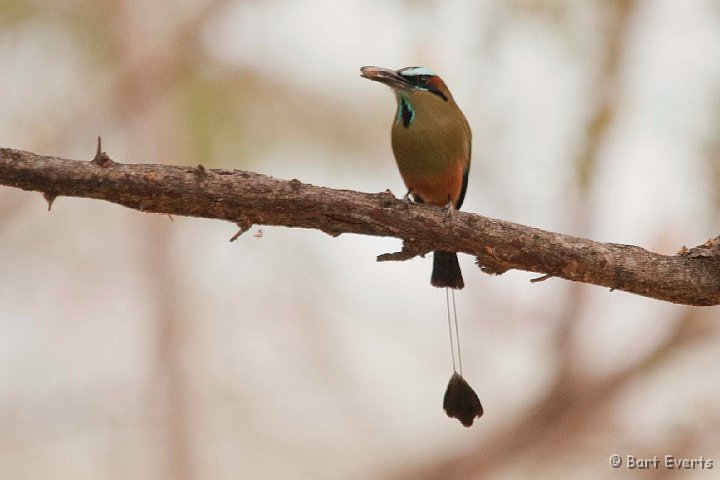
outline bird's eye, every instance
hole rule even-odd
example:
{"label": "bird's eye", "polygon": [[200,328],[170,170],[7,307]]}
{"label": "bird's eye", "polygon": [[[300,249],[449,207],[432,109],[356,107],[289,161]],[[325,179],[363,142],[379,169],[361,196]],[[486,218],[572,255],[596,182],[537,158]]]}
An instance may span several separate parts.
{"label": "bird's eye", "polygon": [[426,87],[427,86],[429,81],[429,77],[427,76],[419,76],[418,79],[417,84],[422,87]]}

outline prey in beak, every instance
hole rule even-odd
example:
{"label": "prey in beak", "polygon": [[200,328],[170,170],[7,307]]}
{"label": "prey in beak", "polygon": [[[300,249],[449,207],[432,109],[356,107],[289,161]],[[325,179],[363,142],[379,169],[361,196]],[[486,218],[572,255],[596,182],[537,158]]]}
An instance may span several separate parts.
{"label": "prey in beak", "polygon": [[408,80],[395,71],[390,69],[374,66],[363,66],[361,69],[361,76],[368,79],[387,85],[394,89],[403,90],[408,90],[412,88],[412,86],[408,81]]}

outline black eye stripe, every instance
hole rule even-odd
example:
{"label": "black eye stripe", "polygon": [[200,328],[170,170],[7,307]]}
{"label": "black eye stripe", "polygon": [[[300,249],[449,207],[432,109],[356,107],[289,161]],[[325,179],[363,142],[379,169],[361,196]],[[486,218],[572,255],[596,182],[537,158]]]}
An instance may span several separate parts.
{"label": "black eye stripe", "polygon": [[425,87],[428,85],[430,77],[429,75],[416,75],[410,78],[411,82],[418,86]]}
{"label": "black eye stripe", "polygon": [[409,82],[415,85],[423,87],[427,86],[432,75],[422,74],[420,75],[409,75],[407,76],[403,75]]}
{"label": "black eye stripe", "polygon": [[448,97],[441,91],[437,88],[433,86],[429,86],[429,82],[433,75],[423,74],[418,75],[409,75],[407,76],[403,75],[407,80],[407,81],[436,95],[443,99],[444,101],[448,101]]}

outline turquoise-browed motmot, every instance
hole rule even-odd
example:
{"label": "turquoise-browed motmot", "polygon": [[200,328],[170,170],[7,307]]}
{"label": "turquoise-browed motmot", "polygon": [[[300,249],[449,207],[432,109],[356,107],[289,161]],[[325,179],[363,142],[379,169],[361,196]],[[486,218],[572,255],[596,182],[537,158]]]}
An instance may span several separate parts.
{"label": "turquoise-browed motmot", "polygon": [[[461,207],[467,188],[471,154],[471,132],[467,120],[457,105],[443,80],[428,68],[415,66],[394,70],[372,66],[361,67],[361,76],[385,84],[393,88],[397,101],[397,110],[392,127],[391,136],[393,152],[403,180],[408,190],[406,200],[411,196],[418,202],[448,208],[450,212]],[[453,361],[453,373],[444,397],[443,406],[448,416],[458,419],[466,427],[471,426],[475,418],[482,416],[483,409],[477,396],[462,376],[457,321],[455,316],[455,329],[460,373],[456,369],[450,319],[450,297],[446,289],[446,294]],[[462,289],[464,284],[456,252],[434,251],[431,285],[451,289]],[[453,293],[453,312],[455,302]]]}
{"label": "turquoise-browed motmot", "polygon": [[[361,68],[361,76],[388,85],[395,91],[397,102],[397,112],[392,127],[391,135],[393,152],[402,177],[410,195],[418,202],[458,210],[463,202],[467,187],[471,153],[471,132],[467,120],[457,105],[443,80],[427,67],[406,67],[396,71],[379,67],[367,66]],[[433,286],[463,289],[464,283],[456,252],[435,251],[433,258],[433,270],[430,281]]]}

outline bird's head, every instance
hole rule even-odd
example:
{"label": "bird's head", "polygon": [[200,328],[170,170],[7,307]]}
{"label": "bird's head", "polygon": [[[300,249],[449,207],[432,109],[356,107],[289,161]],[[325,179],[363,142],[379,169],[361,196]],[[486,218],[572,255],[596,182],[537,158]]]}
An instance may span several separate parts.
{"label": "bird's head", "polygon": [[422,95],[431,94],[446,102],[453,99],[444,81],[433,71],[425,67],[414,66],[402,68],[398,70],[393,70],[385,68],[373,66],[365,66],[361,68],[361,76],[368,79],[382,83],[389,86],[398,94],[403,94],[407,96],[412,97],[418,94]]}

